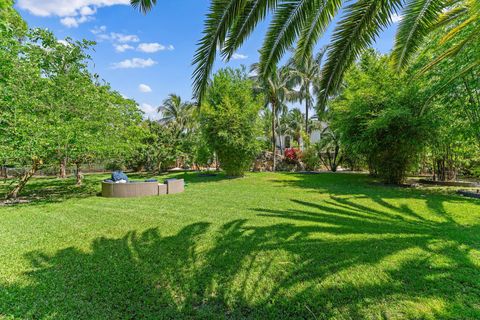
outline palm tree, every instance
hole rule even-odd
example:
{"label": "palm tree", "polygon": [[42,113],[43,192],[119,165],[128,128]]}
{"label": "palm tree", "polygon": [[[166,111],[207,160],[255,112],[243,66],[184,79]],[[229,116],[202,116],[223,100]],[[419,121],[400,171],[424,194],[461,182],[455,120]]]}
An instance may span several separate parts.
{"label": "palm tree", "polygon": [[288,86],[288,71],[284,68],[280,68],[277,72],[276,70],[267,76],[263,76],[258,73],[259,64],[253,64],[250,71],[254,74],[252,78],[255,84],[254,90],[259,93],[263,94],[265,98],[265,105],[266,107],[270,106],[271,110],[272,124],[271,128],[272,136],[273,167],[274,172],[276,168],[276,125],[279,114],[287,108],[286,103],[290,93]]}
{"label": "palm tree", "polygon": [[[270,14],[272,18],[260,52],[259,72],[264,77],[270,74],[288,49],[296,43],[295,58],[300,62],[311,55],[315,45],[323,34],[326,28],[343,6],[343,0],[212,0],[209,12],[206,19],[202,38],[199,42],[193,61],[195,68],[193,75],[194,81],[193,85],[196,98],[201,103],[218,49],[226,60],[230,59],[250,35],[259,23]],[[392,23],[392,16],[397,13],[402,17],[397,34],[393,53],[398,68],[404,67],[431,30],[439,26],[452,25],[450,33],[442,41],[449,42],[461,30],[468,30],[470,35],[463,44],[459,44],[445,52],[446,56],[458,53],[467,43],[477,41],[480,34],[480,0],[358,0],[346,3],[343,13],[332,35],[322,79],[320,101],[325,103],[328,97],[336,91],[346,70],[364,49],[373,42],[381,30]],[[132,5],[139,8],[142,12],[147,12],[156,4],[156,0],[131,0]],[[480,60],[472,62],[480,66]]]}
{"label": "palm tree", "polygon": [[303,133],[305,128],[304,125],[304,117],[300,109],[296,108],[292,108],[288,113],[285,120],[286,120],[286,124],[287,128],[286,133],[291,136],[296,143],[300,146],[302,137],[302,131]]}
{"label": "palm tree", "polygon": [[182,101],[181,97],[175,94],[170,94],[167,99],[163,101],[162,105],[157,108],[157,111],[162,114],[163,117],[160,119],[160,123],[167,125],[172,126],[177,134],[179,136],[189,130],[192,122],[194,108],[195,104],[191,102],[186,102]]}
{"label": "palm tree", "polygon": [[287,66],[289,71],[289,75],[291,79],[291,87],[298,87],[298,95],[294,95],[294,100],[298,100],[300,103],[305,101],[305,124],[304,128],[306,133],[309,134],[309,111],[312,106],[314,101],[312,92],[314,88],[314,85],[320,81],[321,73],[321,65],[323,57],[326,51],[326,47],[323,47],[315,57],[315,59],[312,54],[305,59],[300,61],[293,58],[289,59]]}

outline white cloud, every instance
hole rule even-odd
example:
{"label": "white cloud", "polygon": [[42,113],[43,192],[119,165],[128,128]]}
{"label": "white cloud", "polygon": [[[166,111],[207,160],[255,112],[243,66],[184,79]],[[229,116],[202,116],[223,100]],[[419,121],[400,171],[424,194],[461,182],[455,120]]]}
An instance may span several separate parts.
{"label": "white cloud", "polygon": [[126,44],[116,44],[115,46],[114,44],[115,51],[118,52],[125,52],[125,51],[134,49],[134,47],[130,45]]}
{"label": "white cloud", "polygon": [[88,16],[92,15],[96,13],[96,8],[88,7],[90,6],[84,6],[86,7],[82,7],[79,11],[81,16]]}
{"label": "white cloud", "polygon": [[133,58],[131,59],[127,59],[117,63],[113,63],[112,66],[113,69],[124,69],[141,68],[145,68],[150,67],[158,63],[154,60],[150,59]]}
{"label": "white cloud", "polygon": [[111,34],[110,32],[110,37],[112,41],[116,41],[121,43],[134,42],[139,42],[140,40],[138,36],[134,35],[130,35],[119,33],[112,32]]}
{"label": "white cloud", "polygon": [[93,16],[97,11],[98,8],[116,5],[129,5],[131,0],[18,0],[18,7],[36,16],[46,17],[53,16],[57,16],[63,18],[59,21],[68,28],[77,27],[82,23],[93,20]]}
{"label": "white cloud", "polygon": [[140,84],[139,87],[139,91],[143,93],[147,93],[152,92],[152,91],[151,87],[145,84]]}
{"label": "white cloud", "polygon": [[92,20],[92,18],[88,16],[79,16],[78,18],[76,17],[67,17],[63,18],[60,20],[61,24],[69,28],[75,28],[79,26],[81,24],[88,21]]}
{"label": "white cloud", "polygon": [[[69,16],[90,15],[86,12],[95,12],[97,8],[118,5],[130,5],[130,0],[57,0],[18,0],[18,7],[29,12],[34,15],[43,17],[52,16],[66,17]],[[87,7],[90,9],[85,9]]]}
{"label": "white cloud", "polygon": [[138,36],[136,35],[130,34],[126,34],[114,32],[107,33],[107,28],[106,26],[103,26],[99,27],[95,27],[94,29],[90,30],[97,38],[97,40],[102,41],[109,41],[115,43],[122,43],[139,42],[140,40]]}
{"label": "white cloud", "polygon": [[140,105],[140,109],[144,112],[146,118],[148,118],[152,120],[156,119],[160,116],[159,115],[157,112],[157,108],[156,108],[149,104],[145,103],[144,103]]}
{"label": "white cloud", "polygon": [[69,46],[70,45],[67,41],[63,39],[59,39],[58,41],[57,39],[57,42],[65,46]]}
{"label": "white cloud", "polygon": [[399,15],[395,13],[391,15],[391,19],[392,23],[396,23],[400,22],[403,18],[403,16]]}
{"label": "white cloud", "polygon": [[94,35],[101,34],[101,33],[105,33],[107,29],[108,28],[104,25],[103,25],[99,27],[96,26],[94,29],[90,30]]}
{"label": "white cloud", "polygon": [[232,59],[235,60],[243,60],[248,58],[248,56],[243,54],[235,53],[232,55]]}
{"label": "white cloud", "polygon": [[174,50],[174,46],[172,45],[170,45],[166,46],[159,43],[140,43],[137,48],[139,51],[147,53],[154,53],[160,51],[168,50],[170,51]]}

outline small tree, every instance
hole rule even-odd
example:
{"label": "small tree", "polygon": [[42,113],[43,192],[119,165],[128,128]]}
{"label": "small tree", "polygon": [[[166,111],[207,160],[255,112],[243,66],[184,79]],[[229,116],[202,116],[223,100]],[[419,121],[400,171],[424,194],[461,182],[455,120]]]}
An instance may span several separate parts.
{"label": "small tree", "polygon": [[319,157],[324,166],[329,170],[333,172],[336,172],[339,165],[342,162],[343,156],[338,135],[336,132],[329,127],[326,127],[323,131],[322,129],[321,140],[315,146]]}
{"label": "small tree", "polygon": [[253,83],[248,78],[244,69],[235,69],[227,68],[219,71],[214,75],[213,80],[207,91],[201,112],[201,125],[204,136],[208,144],[215,152],[222,167],[229,176],[242,176],[244,172],[248,170],[253,160],[260,150],[260,143],[258,139],[260,135],[258,116],[262,102],[261,98],[255,98],[252,89]]}
{"label": "small tree", "polygon": [[400,184],[404,179],[407,172],[429,140],[431,132],[429,114],[420,114],[420,103],[418,95],[418,89],[415,83],[409,83],[405,75],[396,73],[391,67],[389,57],[379,55],[372,51],[367,51],[358,62],[346,75],[345,87],[343,91],[332,104],[334,115],[332,124],[335,130],[340,133],[342,145],[347,147],[349,151],[361,156],[366,160],[371,174],[380,176],[385,183]]}

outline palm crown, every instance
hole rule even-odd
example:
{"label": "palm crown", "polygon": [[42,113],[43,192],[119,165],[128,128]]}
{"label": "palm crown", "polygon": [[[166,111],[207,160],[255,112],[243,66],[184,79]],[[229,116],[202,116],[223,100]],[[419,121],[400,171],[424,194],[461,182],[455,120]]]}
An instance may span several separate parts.
{"label": "palm crown", "polygon": [[193,115],[194,103],[182,101],[181,97],[174,94],[170,94],[167,99],[164,100],[162,105],[158,107],[157,111],[162,114],[162,118],[159,121],[165,124],[173,126],[179,134],[183,133],[184,131],[189,129]]}
{"label": "palm crown", "polygon": [[[320,86],[320,103],[325,102],[339,85],[345,71],[363,49],[370,45],[381,30],[390,24],[393,14],[400,14],[403,18],[399,26],[394,47],[394,59],[399,68],[405,66],[424,38],[436,26],[454,22],[458,25],[451,31],[450,37],[454,36],[458,31],[476,23],[480,16],[480,5],[478,0],[358,0],[344,6],[344,1],[340,0],[212,0],[209,12],[205,21],[204,31],[193,60],[195,67],[193,74],[193,84],[194,94],[200,103],[219,47],[223,58],[228,60],[244,42],[260,22],[271,12],[272,18],[261,49],[259,69],[261,74],[266,75],[274,71],[277,63],[290,47],[296,43],[295,59],[302,61],[311,55],[315,45],[335,15],[343,8],[343,14],[334,31],[331,40]],[[132,5],[144,12],[150,11],[157,0],[131,0]],[[467,41],[474,41],[480,33],[480,26],[476,25]],[[453,54],[462,48],[458,47],[445,54]]]}

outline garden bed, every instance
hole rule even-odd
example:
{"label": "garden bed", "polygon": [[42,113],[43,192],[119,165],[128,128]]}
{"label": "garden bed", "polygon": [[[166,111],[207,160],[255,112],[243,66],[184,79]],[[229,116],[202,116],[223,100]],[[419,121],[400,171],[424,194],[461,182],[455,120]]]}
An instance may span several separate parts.
{"label": "garden bed", "polygon": [[480,199],[480,194],[479,190],[474,191],[472,190],[458,190],[457,193],[464,196],[469,197],[476,198]]}
{"label": "garden bed", "polygon": [[436,181],[425,179],[421,179],[420,178],[419,183],[423,184],[434,185],[443,186],[462,187],[480,187],[480,183],[476,182],[458,181]]}

